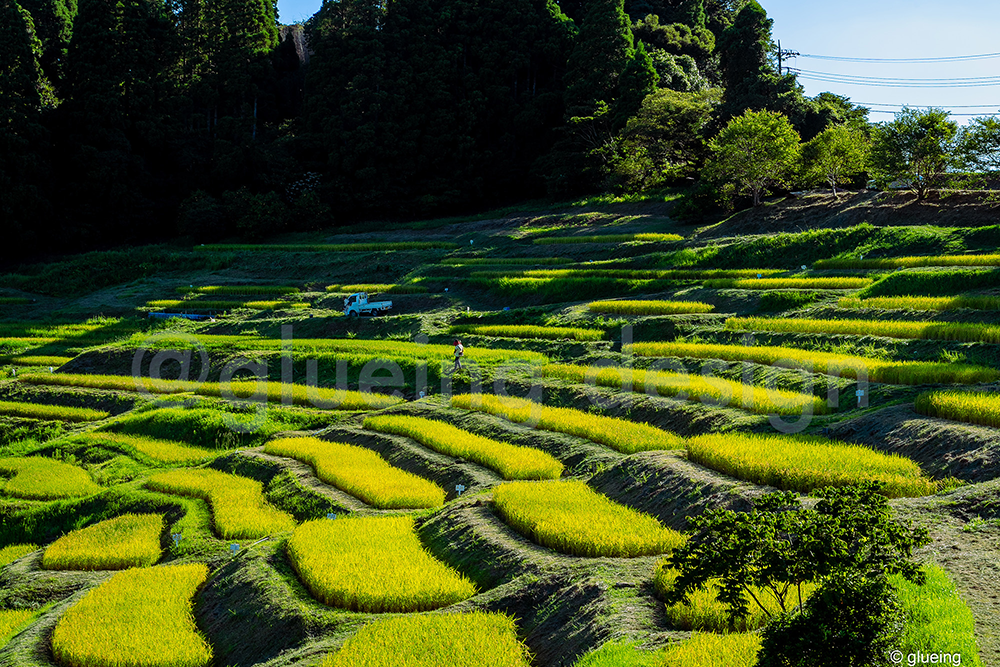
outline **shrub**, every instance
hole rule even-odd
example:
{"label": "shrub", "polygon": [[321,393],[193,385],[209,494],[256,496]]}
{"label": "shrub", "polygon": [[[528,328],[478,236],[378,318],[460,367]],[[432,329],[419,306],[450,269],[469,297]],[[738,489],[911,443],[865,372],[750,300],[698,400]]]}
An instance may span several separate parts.
{"label": "shrub", "polygon": [[522,325],[461,325],[452,327],[450,331],[455,334],[468,333],[485,336],[533,339],[548,339],[552,340],[567,339],[579,341],[595,341],[604,339],[606,335],[605,331],[598,329],[589,329],[570,327],[557,327]]}
{"label": "shrub", "polygon": [[4,494],[27,499],[48,500],[92,495],[104,489],[95,483],[87,472],[81,468],[52,459],[34,456],[23,458],[0,458],[0,470],[14,476],[1,486]]}
{"label": "shrub", "polygon": [[713,311],[715,307],[709,304],[698,302],[674,301],[642,301],[616,300],[614,301],[597,301],[589,303],[587,307],[592,312],[628,315],[663,315],[697,313],[708,313]]}
{"label": "shrub", "polygon": [[70,533],[60,538],[45,549],[41,568],[51,570],[112,570],[151,566],[160,559],[160,536],[164,526],[164,516],[152,514],[125,514]]}

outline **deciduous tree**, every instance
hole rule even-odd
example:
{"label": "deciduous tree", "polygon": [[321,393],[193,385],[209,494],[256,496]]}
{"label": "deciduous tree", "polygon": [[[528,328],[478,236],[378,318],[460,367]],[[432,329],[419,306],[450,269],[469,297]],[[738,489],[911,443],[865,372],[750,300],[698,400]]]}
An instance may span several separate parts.
{"label": "deciduous tree", "polygon": [[928,192],[937,188],[947,180],[949,169],[957,165],[959,154],[955,141],[959,126],[949,118],[950,114],[943,109],[931,108],[922,110],[906,108],[896,114],[894,120],[874,126],[870,166],[876,181],[884,187],[900,180],[916,193],[919,201],[925,199]]}
{"label": "deciduous tree", "polygon": [[863,172],[866,166],[869,152],[869,140],[860,130],[844,125],[836,125],[825,130],[811,141],[803,145],[803,154],[807,178],[814,182],[825,182],[829,184],[835,196],[839,185]]}

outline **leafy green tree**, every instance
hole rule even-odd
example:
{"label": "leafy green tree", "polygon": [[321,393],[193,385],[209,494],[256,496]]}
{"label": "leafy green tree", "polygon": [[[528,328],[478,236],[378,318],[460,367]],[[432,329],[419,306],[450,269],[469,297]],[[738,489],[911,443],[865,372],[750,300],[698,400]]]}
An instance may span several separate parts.
{"label": "leafy green tree", "polygon": [[707,17],[704,5],[704,0],[683,0],[678,11],[678,21],[693,28],[705,28],[707,21]]}
{"label": "leafy green tree", "polygon": [[803,146],[803,155],[807,179],[813,182],[827,182],[836,197],[838,193],[837,186],[865,171],[870,148],[868,139],[860,130],[844,125],[837,125],[827,129]]}
{"label": "leafy green tree", "polygon": [[77,0],[24,0],[21,6],[32,15],[38,37],[41,43],[41,51],[39,62],[46,77],[58,87],[62,79],[69,45],[72,35],[73,24],[77,14]]}
{"label": "leafy green tree", "polygon": [[995,117],[973,118],[970,123],[961,130],[957,143],[958,153],[965,168],[979,174],[992,176],[1000,173],[1000,121]]}
{"label": "leafy green tree", "polygon": [[800,137],[784,115],[775,112],[749,111],[734,119],[709,143],[710,157],[705,172],[710,180],[726,184],[743,194],[752,195],[754,207],[760,205],[762,196],[771,187],[786,184],[796,168],[800,154]]}
{"label": "leafy green tree", "polygon": [[620,77],[614,110],[614,127],[618,129],[623,128],[631,117],[638,111],[644,99],[655,90],[659,79],[651,58],[642,42],[639,42],[633,57],[626,66]]}
{"label": "leafy green tree", "polygon": [[600,101],[612,105],[619,87],[619,79],[635,55],[633,39],[629,19],[624,10],[623,0],[592,0],[581,26],[568,62],[566,98],[568,115],[580,117],[592,115]]}
{"label": "leafy green tree", "polygon": [[959,126],[949,118],[950,114],[943,109],[931,108],[923,110],[904,108],[890,121],[874,126],[870,165],[875,180],[884,187],[898,181],[903,182],[917,194],[918,201],[925,199],[928,192],[938,188],[947,181],[949,169],[959,164],[959,151],[955,141]]}
{"label": "leafy green tree", "polygon": [[722,35],[719,45],[726,92],[724,113],[730,116],[740,115],[745,109],[766,109],[772,96],[775,73],[770,56],[774,48],[771,33],[773,20],[769,19],[764,9],[754,0],[750,0],[739,12],[734,22]]}

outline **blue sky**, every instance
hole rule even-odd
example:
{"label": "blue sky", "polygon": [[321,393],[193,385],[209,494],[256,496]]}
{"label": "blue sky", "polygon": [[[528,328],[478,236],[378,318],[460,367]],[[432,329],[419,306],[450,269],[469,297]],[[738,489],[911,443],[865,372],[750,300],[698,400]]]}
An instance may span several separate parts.
{"label": "blue sky", "polygon": [[[782,47],[806,54],[876,58],[939,57],[1000,52],[1000,3],[995,0],[841,0],[833,4],[804,0],[762,0],[763,5],[774,22],[774,37],[782,41]],[[1000,113],[1000,86],[968,88],[887,88],[801,80],[809,96],[828,90],[848,96],[856,102],[897,105],[953,107],[954,113]],[[847,63],[800,58],[790,62],[793,67],[822,72],[872,77],[941,78],[1000,76],[1000,58],[966,62],[925,64]],[[286,23],[308,18],[318,10],[321,0],[279,0],[280,19]],[[890,114],[872,113],[872,120],[890,119]],[[983,108],[960,109],[956,105],[991,105]],[[892,107],[875,107],[888,112]]]}

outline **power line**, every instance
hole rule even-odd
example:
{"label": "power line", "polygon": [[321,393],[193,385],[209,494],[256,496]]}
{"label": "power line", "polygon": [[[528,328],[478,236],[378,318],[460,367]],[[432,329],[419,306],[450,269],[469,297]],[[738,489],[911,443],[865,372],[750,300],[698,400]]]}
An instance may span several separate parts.
{"label": "power line", "polygon": [[[984,113],[980,114],[966,113],[949,113],[949,116],[956,117],[979,117],[996,116],[1000,115],[1000,112],[996,113]],[[894,115],[897,111],[869,109],[869,113],[873,113],[890,114]]]}
{"label": "power line", "polygon": [[927,58],[871,58],[840,56],[833,56],[810,54],[799,54],[798,57],[829,61],[861,63],[889,63],[906,64],[929,63],[961,62],[996,58],[1000,58],[1000,53],[988,53],[983,54]]}
{"label": "power line", "polygon": [[969,81],[978,82],[986,80],[1000,80],[1000,76],[968,77],[924,78],[882,77],[876,77],[815,71],[806,69],[790,68],[800,73],[804,73],[812,75],[821,76],[843,77],[863,80],[884,81],[911,83],[948,82],[952,82],[956,83]]}
{"label": "power line", "polygon": [[866,81],[852,78],[829,76],[820,76],[808,74],[799,74],[800,78],[819,82],[882,88],[895,88],[924,89],[935,88],[942,89],[990,87],[1000,86],[1000,78],[987,82],[973,82],[963,83],[959,82],[943,83],[915,83]]}
{"label": "power line", "polygon": [[1000,104],[974,105],[921,105],[899,104],[873,103],[861,102],[854,102],[855,105],[865,107],[877,107],[877,106],[898,108],[909,107],[924,108],[929,107],[944,108],[948,109],[953,108],[1000,108]]}

